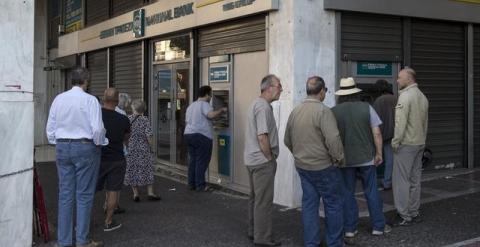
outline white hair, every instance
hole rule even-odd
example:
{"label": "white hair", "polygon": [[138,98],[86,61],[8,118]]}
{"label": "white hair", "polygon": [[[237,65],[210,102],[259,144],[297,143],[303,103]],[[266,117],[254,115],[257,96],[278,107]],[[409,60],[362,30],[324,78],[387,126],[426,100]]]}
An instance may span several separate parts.
{"label": "white hair", "polygon": [[118,102],[118,107],[123,110],[127,109],[128,107],[131,103],[131,97],[126,93],[119,93]]}

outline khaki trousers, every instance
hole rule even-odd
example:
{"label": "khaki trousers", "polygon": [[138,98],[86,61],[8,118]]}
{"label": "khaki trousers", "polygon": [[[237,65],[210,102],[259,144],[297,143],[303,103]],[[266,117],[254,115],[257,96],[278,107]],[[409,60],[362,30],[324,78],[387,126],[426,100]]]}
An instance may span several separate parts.
{"label": "khaki trousers", "polygon": [[271,161],[260,165],[252,166],[247,166],[249,177],[250,186],[249,207],[249,223],[248,234],[254,237],[254,243],[267,243],[272,241],[272,212],[273,202],[274,180],[277,166],[276,161]]}
{"label": "khaki trousers", "polygon": [[394,151],[394,161],[392,178],[393,186],[394,204],[399,215],[406,220],[411,220],[411,218],[417,216],[419,212],[421,192],[421,178],[422,160],[424,145],[400,145],[396,153]]}

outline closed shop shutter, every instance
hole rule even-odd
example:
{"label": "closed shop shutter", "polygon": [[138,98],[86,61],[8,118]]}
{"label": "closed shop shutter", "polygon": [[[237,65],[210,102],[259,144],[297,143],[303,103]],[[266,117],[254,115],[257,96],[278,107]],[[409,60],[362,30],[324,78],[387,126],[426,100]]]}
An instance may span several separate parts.
{"label": "closed shop shutter", "polygon": [[400,17],[358,13],[342,12],[341,17],[341,52],[343,60],[366,61],[402,61],[402,21]]}
{"label": "closed shop shutter", "polygon": [[143,0],[114,0],[116,1],[112,1],[112,17],[114,17],[120,15],[138,8],[143,5]]}
{"label": "closed shop shutter", "polygon": [[455,23],[412,19],[412,33],[411,64],[417,73],[417,79],[420,88],[428,98],[430,104],[429,111],[429,125],[427,140],[427,146],[433,151],[434,159],[432,168],[455,164],[457,168],[465,165],[465,49],[465,34],[464,23]]}
{"label": "closed shop shutter", "polygon": [[199,30],[198,43],[198,57],[204,57],[222,55],[228,54],[249,52],[258,51],[262,51],[266,49],[266,27],[265,16],[262,15],[245,19],[237,20],[212,26]]}
{"label": "closed shop shutter", "polygon": [[107,65],[107,50],[98,51],[87,53],[87,67],[90,72],[90,77],[89,93],[97,97],[101,100],[103,96],[105,90],[108,86],[108,79],[107,72],[108,74]]}
{"label": "closed shop shutter", "polygon": [[109,19],[109,4],[110,0],[86,0],[86,19],[85,17],[86,26],[91,26],[106,20]]}
{"label": "closed shop shutter", "polygon": [[474,161],[476,167],[480,166],[480,26],[474,26],[474,47],[473,51],[474,57],[474,148]]}
{"label": "closed shop shutter", "polygon": [[121,93],[128,93],[132,99],[143,99],[143,83],[142,76],[143,72],[142,65],[142,42],[138,42],[122,46],[111,48],[111,59],[112,67],[111,65],[112,86],[116,88]]}

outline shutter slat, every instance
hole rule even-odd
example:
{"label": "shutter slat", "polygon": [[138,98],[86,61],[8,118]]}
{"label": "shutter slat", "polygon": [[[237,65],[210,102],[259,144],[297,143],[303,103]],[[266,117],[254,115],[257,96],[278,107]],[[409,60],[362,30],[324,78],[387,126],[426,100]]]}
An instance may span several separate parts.
{"label": "shutter slat", "polygon": [[465,34],[463,24],[423,20],[417,19],[412,19],[412,48],[411,65],[415,69],[419,86],[429,101],[429,127],[427,139],[427,145],[433,152],[433,165],[428,168],[432,169],[438,165],[444,165],[454,163],[456,167],[464,167],[465,157],[465,50]]}
{"label": "shutter slat", "polygon": [[90,72],[90,77],[89,93],[97,97],[101,100],[103,96],[104,92],[108,85],[107,78],[108,78],[107,73],[107,50],[98,51],[87,53],[87,67]]}
{"label": "shutter slat", "polygon": [[480,166],[480,162],[478,162],[477,156],[480,156],[480,25],[476,25],[474,28],[474,45],[473,49],[474,59],[474,72],[473,70],[474,76],[474,154],[475,166],[478,167]]}
{"label": "shutter slat", "polygon": [[112,86],[116,88],[121,93],[128,93],[132,99],[143,99],[143,83],[142,76],[143,72],[142,67],[142,48],[141,41],[137,43],[129,44],[122,46],[111,48],[112,74]]}
{"label": "shutter slat", "polygon": [[198,47],[198,51],[199,57],[204,57],[228,54],[266,50],[266,28],[265,17],[263,16],[251,17],[246,19],[238,20],[223,24],[216,25],[199,30]]}
{"label": "shutter slat", "polygon": [[400,17],[377,15],[358,13],[342,12],[341,19],[341,49],[342,59],[347,60],[363,60],[386,61],[401,61],[402,57],[402,22]]}

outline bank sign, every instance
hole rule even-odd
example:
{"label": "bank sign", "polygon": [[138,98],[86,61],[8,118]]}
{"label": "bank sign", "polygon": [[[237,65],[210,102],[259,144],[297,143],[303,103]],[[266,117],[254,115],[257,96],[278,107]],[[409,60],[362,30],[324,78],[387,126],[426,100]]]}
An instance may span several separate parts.
{"label": "bank sign", "polygon": [[100,39],[103,39],[127,32],[133,31],[134,38],[139,38],[144,36],[144,31],[145,25],[149,26],[169,21],[193,14],[194,14],[194,8],[193,10],[194,3],[192,2],[177,7],[157,13],[150,16],[144,17],[145,9],[138,10],[133,12],[133,21],[119,25],[114,27],[100,32]]}
{"label": "bank sign", "polygon": [[391,76],[392,74],[392,63],[372,62],[368,62],[360,61],[358,62],[357,63],[357,75],[370,76]]}
{"label": "bank sign", "polygon": [[115,17],[72,33],[60,36],[59,41],[58,56],[61,57],[91,51],[123,44],[140,39],[156,37],[161,35],[183,31],[187,31],[193,28],[228,21],[234,19],[279,9],[279,0],[169,0],[158,0],[139,9]]}

